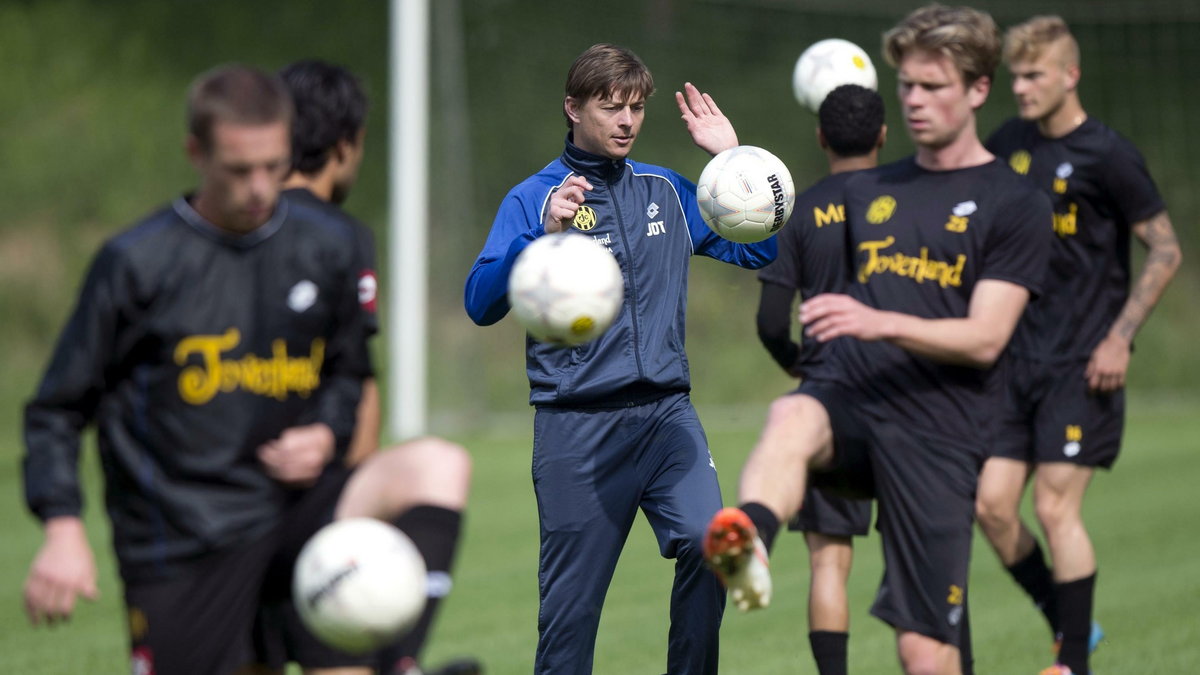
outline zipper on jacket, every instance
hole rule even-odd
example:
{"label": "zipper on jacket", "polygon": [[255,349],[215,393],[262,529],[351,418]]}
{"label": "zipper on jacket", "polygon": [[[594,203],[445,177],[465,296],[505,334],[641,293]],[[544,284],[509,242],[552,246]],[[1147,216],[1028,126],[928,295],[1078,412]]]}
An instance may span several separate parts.
{"label": "zipper on jacket", "polygon": [[617,220],[618,230],[621,234],[622,244],[629,262],[628,266],[630,291],[630,316],[633,338],[633,350],[639,379],[643,379],[645,375],[641,357],[639,324],[637,312],[637,303],[638,291],[635,270],[635,260],[629,245],[630,234],[624,229],[624,223],[614,189],[616,184],[610,180],[606,180],[609,190],[609,198],[614,207],[613,211]]}

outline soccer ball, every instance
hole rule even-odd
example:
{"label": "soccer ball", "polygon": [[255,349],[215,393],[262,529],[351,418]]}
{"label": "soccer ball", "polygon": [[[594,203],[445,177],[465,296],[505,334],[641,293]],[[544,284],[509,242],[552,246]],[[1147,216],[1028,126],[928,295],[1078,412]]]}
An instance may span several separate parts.
{"label": "soccer ball", "polygon": [[619,311],[624,293],[624,284],[620,267],[609,250],[585,235],[568,232],[543,235],[526,247],[518,257],[510,273],[508,295],[516,318],[535,340],[561,346],[579,345],[597,338],[609,327]]}
{"label": "soccer ball", "polygon": [[830,91],[844,84],[856,84],[872,90],[877,90],[877,75],[869,55],[857,45],[844,39],[832,38],[819,41],[808,47],[798,58],[793,73],[793,87],[796,100],[815,114]]}
{"label": "soccer ball", "polygon": [[766,239],[784,226],[791,214],[794,205],[795,195],[793,180],[786,166],[773,154],[759,147],[744,145],[723,151],[710,160],[701,174],[697,187],[697,198],[700,211],[709,227],[721,237],[739,243],[752,243]]}
{"label": "soccer ball", "polygon": [[351,653],[364,653],[378,648],[398,638],[416,622],[426,603],[426,569],[422,557],[410,539],[396,527],[374,518],[352,518],[336,521],[323,527],[305,544],[296,560],[293,581],[293,601],[304,624],[313,634],[332,647]]}

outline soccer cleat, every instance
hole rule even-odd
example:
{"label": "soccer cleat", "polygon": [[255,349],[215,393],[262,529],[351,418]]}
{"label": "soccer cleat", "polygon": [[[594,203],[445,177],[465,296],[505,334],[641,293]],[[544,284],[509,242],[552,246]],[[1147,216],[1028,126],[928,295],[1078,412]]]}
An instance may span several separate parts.
{"label": "soccer cleat", "polygon": [[[1100,644],[1106,636],[1098,622],[1094,621],[1091,624],[1088,643],[1088,653],[1090,654],[1095,652]],[[1061,633],[1056,635],[1053,647],[1053,653],[1057,656],[1060,652],[1062,641]]]}
{"label": "soccer cleat", "polygon": [[706,562],[730,593],[735,605],[743,612],[769,606],[772,587],[765,546],[757,534],[756,528],[748,516],[738,508],[728,507],[718,512],[713,518],[709,525],[703,541],[703,551]]}
{"label": "soccer cleat", "polygon": [[1061,664],[1056,664],[1048,668],[1042,670],[1039,675],[1073,675],[1073,673],[1068,666]]}

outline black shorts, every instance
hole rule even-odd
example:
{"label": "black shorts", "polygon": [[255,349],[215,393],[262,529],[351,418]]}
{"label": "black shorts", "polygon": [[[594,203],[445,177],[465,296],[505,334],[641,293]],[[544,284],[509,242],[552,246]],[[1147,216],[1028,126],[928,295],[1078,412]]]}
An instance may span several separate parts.
{"label": "black shorts", "polygon": [[276,538],[267,535],[186,563],[166,578],[126,582],[124,588],[128,616],[133,672],[178,675],[227,675],[254,661],[251,637],[263,576],[275,548]]}
{"label": "black shorts", "polygon": [[874,415],[864,409],[853,391],[840,383],[809,381],[798,390],[819,400],[830,416],[834,440],[834,464],[824,482],[859,488],[864,477],[869,477],[878,506],[878,522],[884,553],[884,576],[871,613],[897,629],[915,632],[960,647],[972,539],[975,489],[983,456],[983,449],[970,447],[961,441],[918,431],[906,420],[894,420]]}
{"label": "black shorts", "polygon": [[345,654],[328,648],[305,630],[292,606],[290,591],[294,561],[305,542],[322,526],[331,522],[338,498],[352,471],[339,465],[329,467],[313,487],[296,493],[277,529],[233,547],[216,551],[181,566],[166,578],[125,582],[134,671],[190,675],[222,675],[254,662],[282,668],[288,660],[310,667],[370,665],[371,656]]}
{"label": "black shorts", "polygon": [[870,499],[850,499],[810,485],[806,491],[802,508],[788,523],[788,530],[810,532],[840,537],[863,536],[868,535],[871,521],[872,503]]}
{"label": "black shorts", "polygon": [[1084,466],[1111,468],[1119,453],[1125,414],[1124,389],[1102,395],[1089,391],[1084,375],[1087,362],[1082,360],[1058,364],[1011,357],[1005,359],[1000,366],[1005,385],[998,407],[995,436],[990,455],[1034,463],[1066,462]]}
{"label": "black shorts", "polygon": [[374,654],[352,654],[329,647],[311,634],[303,624],[292,602],[291,587],[294,565],[301,548],[318,529],[332,521],[337,502],[352,471],[340,464],[330,467],[313,487],[296,494],[296,499],[288,506],[278,547],[270,562],[262,587],[260,604],[254,626],[254,661],[277,670],[293,661],[304,668],[331,668],[373,665]]}

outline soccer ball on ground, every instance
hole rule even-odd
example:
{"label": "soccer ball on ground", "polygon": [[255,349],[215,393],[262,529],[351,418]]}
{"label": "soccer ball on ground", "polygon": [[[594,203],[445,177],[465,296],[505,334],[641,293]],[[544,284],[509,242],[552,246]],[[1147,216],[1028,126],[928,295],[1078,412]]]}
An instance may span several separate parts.
{"label": "soccer ball on ground", "polygon": [[568,232],[543,235],[526,247],[518,257],[510,273],[508,295],[515,317],[535,340],[561,346],[574,346],[596,339],[609,327],[619,311],[624,293],[624,284],[620,267],[611,253],[586,235]]}
{"label": "soccer ball on ground", "polygon": [[423,610],[426,600],[426,569],[423,559],[411,540],[395,526],[372,518],[352,518],[336,521],[323,527],[305,544],[296,560],[293,581],[293,601],[303,622],[311,632],[328,645],[352,653],[365,653],[393,641],[413,626]]}
{"label": "soccer ball on ground", "polygon": [[819,41],[808,47],[798,58],[793,73],[793,86],[795,97],[800,104],[814,113],[818,112],[820,106],[830,91],[844,84],[856,84],[872,90],[877,90],[877,75],[869,55],[857,45],[844,39],[831,38]]}
{"label": "soccer ball on ground", "polygon": [[739,243],[752,243],[766,239],[783,227],[790,216],[794,205],[795,195],[793,180],[786,166],[773,154],[757,146],[742,145],[723,151],[710,160],[701,174],[697,187],[697,198],[700,211],[707,225],[721,237]]}

